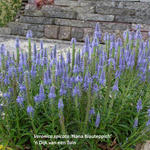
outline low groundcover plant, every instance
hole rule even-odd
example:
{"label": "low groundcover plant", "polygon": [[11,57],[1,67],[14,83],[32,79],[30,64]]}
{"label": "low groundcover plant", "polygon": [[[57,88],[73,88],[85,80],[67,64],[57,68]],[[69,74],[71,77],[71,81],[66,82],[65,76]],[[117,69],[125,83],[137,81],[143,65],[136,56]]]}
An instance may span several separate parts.
{"label": "low groundcover plant", "polygon": [[[32,32],[28,31],[26,37],[29,43],[28,52],[23,52],[20,47],[20,42],[18,38],[16,40],[16,53],[11,54],[6,50],[4,45],[1,45],[0,52],[0,143],[5,147],[9,147],[13,149],[37,149],[67,150],[71,149],[92,150],[102,149],[115,150],[134,150],[136,145],[150,139],[150,39],[143,42],[139,24],[136,32],[125,31],[123,35],[123,40],[117,39],[114,34],[105,33],[103,40],[106,46],[101,45],[102,39],[102,34],[98,23],[97,22],[93,39],[91,43],[88,36],[85,39],[85,43],[82,50],[76,50],[76,38],[71,39],[72,51],[68,51],[64,58],[62,54],[58,57],[56,46],[49,52],[45,49],[42,40],[38,51],[34,43],[33,52],[31,46]],[[64,135],[64,138],[48,138],[52,136]],[[69,141],[76,144],[65,144]],[[72,136],[71,140],[68,136]],[[63,142],[59,144],[55,142]]]}

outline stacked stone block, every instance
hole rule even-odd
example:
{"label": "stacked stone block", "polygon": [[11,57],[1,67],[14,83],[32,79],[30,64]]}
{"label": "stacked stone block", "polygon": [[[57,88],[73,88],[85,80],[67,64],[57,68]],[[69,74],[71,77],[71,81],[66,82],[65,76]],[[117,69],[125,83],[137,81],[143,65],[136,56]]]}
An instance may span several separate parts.
{"label": "stacked stone block", "polygon": [[17,22],[10,23],[9,26],[11,29],[11,34],[18,35],[25,35],[27,30],[31,29],[33,32],[33,36],[39,38],[43,38],[43,37],[52,39],[69,40],[73,37],[77,38],[78,41],[83,41],[87,34],[92,35],[96,22],[100,22],[102,33],[106,32],[115,33],[119,36],[121,35],[123,31],[127,29],[132,30],[136,30],[136,24],[142,24],[142,32],[144,37],[148,36],[148,32],[150,28],[150,0],[55,0],[55,5],[47,5],[43,6],[40,10],[35,7],[31,0],[30,2],[25,8],[24,13]]}

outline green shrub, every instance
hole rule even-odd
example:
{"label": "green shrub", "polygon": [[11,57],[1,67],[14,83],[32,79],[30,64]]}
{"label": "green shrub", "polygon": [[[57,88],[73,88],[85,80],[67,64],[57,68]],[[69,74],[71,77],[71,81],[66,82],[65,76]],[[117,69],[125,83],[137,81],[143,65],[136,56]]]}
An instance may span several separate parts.
{"label": "green shrub", "polygon": [[12,21],[12,20],[16,14],[21,5],[21,1],[23,0],[0,0],[0,26],[4,26],[5,25],[10,21]]}

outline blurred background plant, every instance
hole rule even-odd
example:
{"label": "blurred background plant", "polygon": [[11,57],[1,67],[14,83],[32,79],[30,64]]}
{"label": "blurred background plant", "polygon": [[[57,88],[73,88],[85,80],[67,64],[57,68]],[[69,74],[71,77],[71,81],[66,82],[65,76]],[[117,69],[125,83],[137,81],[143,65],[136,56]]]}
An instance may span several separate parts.
{"label": "blurred background plant", "polygon": [[17,12],[21,6],[21,4],[22,0],[0,0],[0,26],[4,26],[9,22],[13,20],[17,13]]}
{"label": "blurred background plant", "polygon": [[40,8],[44,5],[49,5],[54,4],[54,0],[34,0],[35,3],[38,8]]}

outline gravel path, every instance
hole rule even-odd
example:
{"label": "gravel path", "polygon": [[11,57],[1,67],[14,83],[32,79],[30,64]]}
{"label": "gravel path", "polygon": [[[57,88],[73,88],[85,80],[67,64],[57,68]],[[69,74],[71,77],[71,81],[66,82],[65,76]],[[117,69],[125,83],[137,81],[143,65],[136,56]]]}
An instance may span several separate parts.
{"label": "gravel path", "polygon": [[[69,49],[71,50],[72,46],[71,48],[70,42],[66,41],[54,40],[42,39],[33,38],[31,41],[32,51],[33,49],[34,44],[36,41],[37,50],[41,49],[40,48],[40,41],[42,40],[44,45],[44,48],[47,48],[48,52],[50,52],[52,48],[56,45],[57,49],[57,53],[58,55],[62,52],[63,54],[67,54],[66,53]],[[10,35],[8,36],[0,35],[0,47],[2,43],[3,44],[5,45],[5,49],[9,51],[11,53],[16,52],[15,46],[15,42],[17,37],[20,39],[20,47],[23,51],[27,51],[28,49],[28,40],[27,42],[26,38],[18,36],[11,36]],[[77,51],[79,49],[82,49],[84,43],[81,43],[77,42],[76,47]]]}

